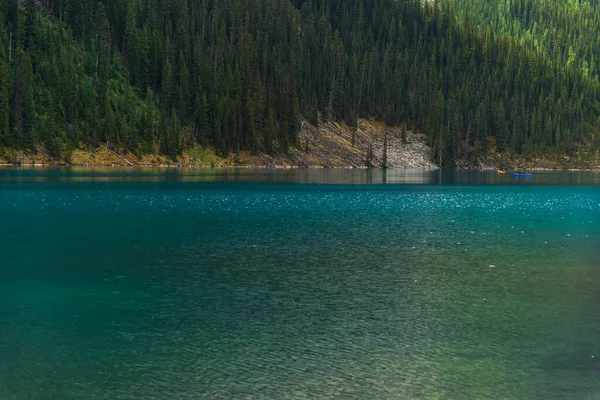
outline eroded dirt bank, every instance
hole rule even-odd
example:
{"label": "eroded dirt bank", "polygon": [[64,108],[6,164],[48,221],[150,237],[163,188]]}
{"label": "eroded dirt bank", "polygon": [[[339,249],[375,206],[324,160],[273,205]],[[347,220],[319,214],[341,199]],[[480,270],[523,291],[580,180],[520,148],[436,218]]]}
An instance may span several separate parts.
{"label": "eroded dirt bank", "polygon": [[[362,119],[355,129],[344,123],[324,123],[314,126],[305,121],[299,134],[297,146],[290,148],[287,154],[270,155],[263,153],[254,154],[244,151],[223,157],[216,154],[213,148],[197,146],[187,150],[175,160],[162,155],[145,155],[141,157],[106,146],[85,150],[78,149],[59,158],[52,158],[44,148],[39,146],[35,154],[0,148],[0,164],[42,165],[111,166],[166,166],[189,167],[273,167],[277,168],[298,167],[349,168],[383,167],[403,169],[435,169],[439,167],[432,161],[432,153],[424,134],[411,132],[400,127],[386,127],[380,122]],[[552,154],[526,155],[503,154],[492,151],[484,155],[467,154],[456,162],[455,169],[482,170],[498,169],[513,170],[600,170],[600,150],[588,150],[580,153],[577,157],[559,156]]]}
{"label": "eroded dirt bank", "polygon": [[217,156],[212,148],[197,147],[185,151],[176,161],[161,155],[147,155],[139,157],[131,153],[124,153],[116,149],[103,146],[92,150],[76,150],[72,153],[59,159],[53,158],[41,147],[33,154],[4,149],[0,149],[0,163],[9,164],[62,165],[95,166],[156,166],[211,167],[243,166],[250,167],[337,167],[342,168],[375,167],[433,169],[438,167],[431,161],[431,149],[426,145],[424,135],[402,130],[400,127],[385,127],[382,123],[361,119],[356,130],[346,124],[324,123],[316,127],[304,121],[299,136],[298,145],[289,149],[288,154],[270,155],[262,153],[254,154],[242,152],[224,157]]}

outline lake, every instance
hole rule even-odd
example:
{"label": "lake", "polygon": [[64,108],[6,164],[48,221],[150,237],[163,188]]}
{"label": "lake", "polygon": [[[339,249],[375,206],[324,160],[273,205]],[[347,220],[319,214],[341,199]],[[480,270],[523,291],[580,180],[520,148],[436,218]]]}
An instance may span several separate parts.
{"label": "lake", "polygon": [[600,399],[600,172],[534,172],[532,179],[518,179],[492,172],[468,172],[292,169],[84,169],[0,168],[0,399],[300,399],[329,398],[376,399],[439,398]]}

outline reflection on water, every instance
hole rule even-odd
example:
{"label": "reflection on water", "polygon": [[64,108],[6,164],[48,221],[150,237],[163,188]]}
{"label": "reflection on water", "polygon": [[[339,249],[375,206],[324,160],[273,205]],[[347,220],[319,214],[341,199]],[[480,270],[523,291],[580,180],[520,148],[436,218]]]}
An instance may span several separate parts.
{"label": "reflection on water", "polygon": [[47,168],[42,167],[0,167],[0,182],[243,182],[321,184],[453,184],[463,185],[484,184],[508,184],[531,185],[541,184],[562,185],[600,185],[600,171],[565,172],[561,171],[534,171],[531,179],[513,178],[510,173],[500,174],[494,171],[461,171],[378,169],[360,169],[280,168],[276,169],[256,168],[184,168],[84,167]]}
{"label": "reflection on water", "polygon": [[[84,169],[0,169],[0,399],[362,399],[498,399],[597,399],[600,395],[600,246],[600,190],[595,173],[539,173],[532,180],[516,182],[494,173],[447,173],[414,171],[194,169]],[[222,182],[193,185],[188,182]]]}

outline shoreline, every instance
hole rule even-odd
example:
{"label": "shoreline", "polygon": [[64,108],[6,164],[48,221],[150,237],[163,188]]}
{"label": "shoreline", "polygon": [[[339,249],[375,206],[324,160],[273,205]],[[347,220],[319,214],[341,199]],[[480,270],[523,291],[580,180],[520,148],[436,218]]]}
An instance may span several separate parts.
{"label": "shoreline", "polygon": [[[180,168],[313,169],[377,169],[434,171],[442,169],[432,160],[434,155],[423,133],[410,131],[405,126],[386,126],[383,122],[366,119],[360,119],[354,128],[344,123],[328,122],[314,126],[305,120],[297,139],[297,145],[289,148],[284,152],[272,154],[244,151],[221,156],[211,146],[204,147],[196,143],[190,148],[186,149],[174,159],[160,154],[136,154],[117,148],[101,145],[94,148],[83,146],[52,158],[44,146],[38,146],[35,153],[0,147],[0,166],[7,167],[53,168],[70,167],[93,168],[101,167],[128,168]],[[538,153],[522,155],[498,152],[495,148],[481,155],[466,148],[454,163],[454,168],[444,169],[450,171],[600,171],[600,151],[589,148],[583,149],[581,155],[574,156]]]}
{"label": "shoreline", "polygon": [[[415,168],[393,167],[387,168],[350,165],[346,166],[299,165],[217,165],[195,164],[137,164],[131,165],[114,163],[108,164],[91,164],[43,163],[8,163],[2,162],[0,167],[25,168],[39,168],[43,169],[58,168],[104,168],[127,169],[148,169],[152,168],[165,169],[215,169],[219,170],[226,169],[265,169],[269,170],[276,169],[301,169],[310,170],[314,169],[349,170],[379,170],[402,171],[421,171],[425,172],[429,171],[476,172],[496,172],[498,168],[466,168],[454,169],[428,168]],[[523,169],[528,171],[549,172],[600,172],[600,167],[592,168],[560,168],[532,167]],[[517,170],[521,170],[524,168],[510,168],[506,170],[507,174]]]}

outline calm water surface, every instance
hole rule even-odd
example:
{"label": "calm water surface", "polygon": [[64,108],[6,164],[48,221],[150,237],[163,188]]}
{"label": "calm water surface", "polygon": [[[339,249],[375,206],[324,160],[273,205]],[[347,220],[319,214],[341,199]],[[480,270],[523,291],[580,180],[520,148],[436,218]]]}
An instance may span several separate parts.
{"label": "calm water surface", "polygon": [[600,399],[600,173],[535,173],[532,180],[517,180],[493,173],[458,173],[346,170],[240,170],[20,169],[0,169],[0,399],[272,399],[331,398],[378,399],[435,398]]}

